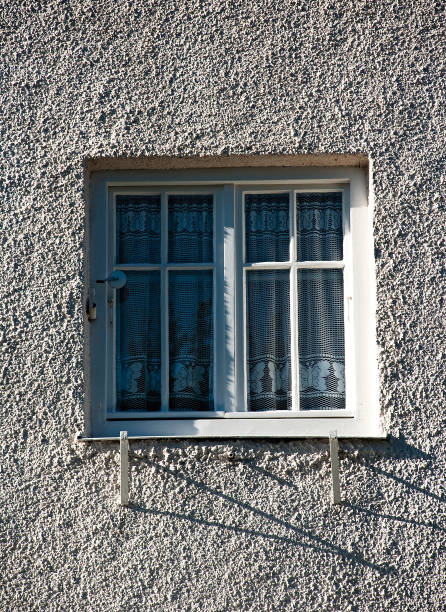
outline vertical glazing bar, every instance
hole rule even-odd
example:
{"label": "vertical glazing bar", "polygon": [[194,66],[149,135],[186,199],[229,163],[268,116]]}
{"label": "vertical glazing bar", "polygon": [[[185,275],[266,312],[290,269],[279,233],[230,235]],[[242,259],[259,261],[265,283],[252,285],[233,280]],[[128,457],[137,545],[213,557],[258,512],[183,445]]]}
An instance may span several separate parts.
{"label": "vertical glazing bar", "polygon": [[[223,346],[225,347],[223,388],[225,389],[224,398],[224,411],[229,412],[235,411],[237,402],[236,395],[235,341],[236,325],[236,304],[235,300],[236,284],[236,267],[235,220],[234,216],[235,194],[234,185],[224,185],[223,190],[223,196],[224,266],[223,282],[224,300],[224,342]],[[219,262],[217,257],[217,271]]]}
{"label": "vertical glazing bar", "polygon": [[298,247],[297,242],[297,217],[296,192],[294,191],[290,194],[291,200],[291,207],[292,219],[290,225],[290,232],[293,237],[293,249],[291,255],[292,263],[290,273],[290,300],[291,336],[292,392],[292,411],[300,411],[300,388],[299,365],[299,340],[298,313],[297,276],[298,272],[296,264]]}
{"label": "vertical glazing bar", "polygon": [[161,197],[161,412],[168,411],[169,407],[169,326],[168,315],[169,311],[168,292],[168,271],[167,267],[168,257],[168,205],[166,192],[162,192]]}
{"label": "vertical glazing bar", "polygon": [[354,326],[353,282],[352,281],[352,266],[353,260],[351,239],[350,217],[349,212],[350,206],[348,189],[344,189],[342,193],[342,217],[343,239],[343,257],[344,267],[343,271],[344,293],[344,327],[345,357],[345,383],[346,405],[356,405],[353,399],[356,395],[354,388],[356,378],[355,371],[354,348],[352,331]]}
{"label": "vertical glazing bar", "polygon": [[[232,305],[234,309],[234,331],[233,335],[234,343],[235,367],[235,394],[233,411],[246,411],[246,399],[244,374],[245,362],[244,329],[243,290],[243,252],[244,238],[243,231],[234,232],[234,239],[232,242],[234,249],[232,256],[235,263],[233,282],[233,297],[228,296],[229,301]],[[243,214],[242,205],[244,197],[241,191],[238,189],[234,191],[234,228],[244,228]],[[230,242],[228,244],[228,261],[232,257],[229,248]]]}
{"label": "vertical glazing bar", "polygon": [[292,411],[299,411],[299,360],[298,355],[297,302],[297,281],[295,264],[297,246],[296,241],[297,234],[295,224],[294,192],[290,192],[290,219],[289,223],[290,231],[290,257],[291,261],[290,276],[290,320],[291,342],[291,381],[292,403]]}
{"label": "vertical glazing bar", "polygon": [[[112,353],[112,357],[110,367],[111,396],[108,401],[111,411],[115,411],[117,404],[117,386],[116,384],[117,374],[116,370],[117,366],[117,348],[116,344],[117,334],[117,327],[116,305],[117,297],[116,290],[110,289],[107,285],[107,292],[109,305],[110,321],[110,330]],[[108,241],[109,263],[107,267],[107,278],[117,261],[117,250],[116,246],[117,242],[117,216],[116,193],[113,193],[111,202],[110,203],[112,208],[111,229],[108,234]]]}
{"label": "vertical glazing bar", "polygon": [[[246,263],[246,230],[245,205],[246,195],[241,191],[240,196],[239,210],[240,220],[238,225],[242,230],[239,235],[238,244],[238,258],[237,273],[239,277],[236,284],[236,289],[237,311],[239,314],[236,339],[237,345],[241,342],[242,351],[238,351],[241,357],[238,361],[237,365],[238,371],[238,397],[242,398],[238,407],[238,411],[248,411],[248,369],[247,362],[248,356],[247,333],[247,328],[248,322],[246,310],[246,272],[243,264]],[[240,287],[239,293],[237,293]]]}

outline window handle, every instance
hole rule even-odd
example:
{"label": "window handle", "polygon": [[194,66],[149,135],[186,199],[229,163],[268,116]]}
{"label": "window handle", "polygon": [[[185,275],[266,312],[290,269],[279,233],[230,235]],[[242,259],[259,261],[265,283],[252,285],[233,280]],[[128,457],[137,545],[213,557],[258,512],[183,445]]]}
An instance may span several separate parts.
{"label": "window handle", "polygon": [[96,280],[96,284],[103,284],[108,283],[111,288],[116,289],[121,289],[126,285],[127,281],[127,275],[122,271],[118,270],[113,272],[110,276],[105,279],[101,280]]}

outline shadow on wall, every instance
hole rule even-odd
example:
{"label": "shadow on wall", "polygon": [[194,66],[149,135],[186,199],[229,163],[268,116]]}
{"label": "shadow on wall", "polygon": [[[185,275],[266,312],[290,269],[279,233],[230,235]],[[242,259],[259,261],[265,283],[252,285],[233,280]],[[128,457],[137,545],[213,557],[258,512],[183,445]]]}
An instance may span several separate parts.
{"label": "shadow on wall", "polygon": [[[351,503],[347,500],[342,501],[343,506],[351,508],[354,512],[361,512],[371,517],[394,520],[418,526],[425,527],[444,532],[446,532],[446,527],[442,527],[439,523],[418,521],[411,519],[383,513],[356,505]],[[410,490],[416,491],[441,502],[446,502],[446,497],[439,496],[427,490],[414,485],[408,481],[401,478],[393,474],[375,466],[368,465],[367,468],[375,474],[380,474],[404,485]],[[251,469],[266,477],[270,478],[282,486],[287,486],[299,492],[299,488],[286,480],[271,473],[264,469],[250,464]]]}
{"label": "shadow on wall", "polygon": [[[252,513],[287,530],[291,536],[283,536],[208,520],[165,510],[150,509],[134,504],[129,505],[130,510],[156,516],[163,516],[178,520],[183,520],[209,527],[216,527],[228,531],[267,539],[324,553],[334,555],[372,569],[382,575],[396,573],[395,568],[388,564],[379,565],[368,560],[359,553],[349,551],[305,529],[298,527],[283,519],[250,505],[220,491],[216,490],[201,482],[193,479],[183,473],[175,472],[167,468],[163,467],[144,457],[133,455],[133,458],[154,468],[159,472],[184,481],[190,487],[222,499],[227,502]],[[255,467],[254,469],[262,472],[269,477],[277,478],[265,470]],[[283,479],[283,484],[292,485]]]}
{"label": "shadow on wall", "polygon": [[[172,519],[220,529],[230,532],[263,538],[336,556],[371,569],[382,575],[398,573],[396,568],[389,564],[378,564],[368,560],[361,553],[348,550],[304,528],[297,526],[282,518],[266,512],[178,471],[174,471],[160,465],[146,457],[131,453],[132,458],[153,468],[160,473],[183,481],[186,485],[206,494],[219,498],[232,505],[248,511],[264,520],[285,529],[289,535],[280,535],[223,523],[167,510],[152,509],[131,503],[128,509],[153,516],[164,516]],[[413,491],[420,493],[440,502],[446,502],[446,497],[438,495],[375,465],[376,459],[390,456],[408,460],[430,460],[431,456],[409,444],[402,438],[391,437],[374,447],[374,452],[370,456],[350,457],[348,450],[352,441],[346,442],[341,452],[348,459],[360,461],[366,469],[371,471],[377,480],[378,476],[391,479]],[[383,513],[376,509],[365,508],[345,500],[343,506],[354,513],[365,515],[375,520],[397,521],[410,525],[446,532],[446,528],[435,522],[419,521],[409,518]],[[299,488],[289,481],[258,466],[250,459],[239,459],[250,469],[264,478],[273,480],[280,485],[300,492]]]}

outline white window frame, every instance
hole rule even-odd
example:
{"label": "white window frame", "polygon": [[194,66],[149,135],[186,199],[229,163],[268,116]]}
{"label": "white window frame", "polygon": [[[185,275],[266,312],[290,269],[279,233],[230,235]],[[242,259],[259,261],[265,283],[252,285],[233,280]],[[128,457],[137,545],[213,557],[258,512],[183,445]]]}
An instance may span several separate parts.
{"label": "white window frame", "polygon": [[[361,168],[251,168],[199,170],[94,172],[91,176],[86,249],[88,262],[87,299],[96,305],[96,320],[86,322],[87,367],[86,392],[87,435],[98,437],[118,437],[120,430],[126,430],[134,438],[170,437],[205,438],[246,437],[277,438],[327,437],[335,429],[339,437],[383,438],[385,434],[379,420],[375,327],[375,288],[372,227],[373,217],[372,202],[368,200],[366,174]],[[115,196],[119,194],[162,194],[162,227],[167,228],[167,193],[189,193],[214,194],[214,263],[203,266],[214,270],[214,316],[215,412],[166,412],[168,381],[166,324],[164,328],[162,360],[164,364],[162,390],[162,411],[154,413],[114,413],[115,381],[115,291],[106,284],[97,284],[96,280],[107,278],[113,270],[148,269],[145,265],[114,264]],[[296,298],[295,277],[298,268],[342,268],[344,272],[344,289],[346,409],[333,411],[297,411],[298,391],[297,375],[293,376],[293,411],[246,412],[245,276],[248,268],[267,269],[282,267],[293,270],[291,293]],[[343,262],[299,262],[290,254],[290,261],[282,264],[245,264],[243,257],[244,228],[243,197],[245,193],[288,192],[293,199],[293,227],[296,236],[296,213],[294,204],[296,192],[342,191],[343,193]],[[198,264],[168,266],[165,235],[162,239],[162,264],[154,266],[166,275],[167,268],[198,268]],[[290,312],[292,324],[292,362],[296,364],[297,338],[296,304]],[[165,282],[161,299],[162,314],[167,310]]]}

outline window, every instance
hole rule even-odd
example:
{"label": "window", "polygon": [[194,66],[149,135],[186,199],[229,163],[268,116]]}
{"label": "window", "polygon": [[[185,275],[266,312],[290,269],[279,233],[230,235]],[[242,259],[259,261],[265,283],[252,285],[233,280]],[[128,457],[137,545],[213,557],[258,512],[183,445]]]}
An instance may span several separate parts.
{"label": "window", "polygon": [[233,169],[133,172],[95,172],[91,180],[88,301],[91,319],[88,324],[89,370],[88,400],[92,435],[115,436],[124,428],[133,436],[214,437],[291,437],[328,436],[333,429],[341,436],[382,437],[377,410],[371,210],[367,200],[364,171],[350,168],[312,169]]}

